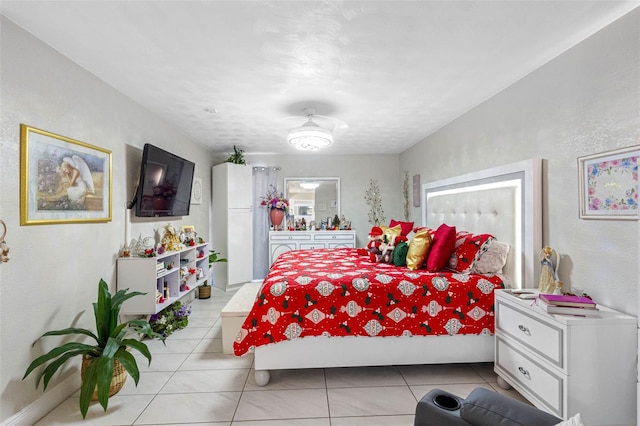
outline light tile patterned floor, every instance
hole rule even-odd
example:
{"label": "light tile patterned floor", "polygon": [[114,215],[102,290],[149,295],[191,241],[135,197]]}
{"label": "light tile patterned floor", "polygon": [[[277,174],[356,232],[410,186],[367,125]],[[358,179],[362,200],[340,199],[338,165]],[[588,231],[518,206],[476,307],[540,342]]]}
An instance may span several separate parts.
{"label": "light tile patterned floor", "polygon": [[147,342],[153,356],[151,366],[147,368],[145,359],[140,357],[141,377],[137,389],[130,377],[124,388],[111,399],[106,414],[98,404],[91,405],[86,421],[81,419],[78,407],[78,393],[68,399],[37,423],[41,425],[143,425],[294,426],[412,426],[416,402],[434,387],[465,397],[476,387],[481,386],[524,400],[514,390],[506,391],[497,386],[492,364],[467,364],[370,367],[274,371],[267,387],[257,387],[254,378],[252,355],[239,358],[222,354],[220,311],[232,295],[213,289],[211,299],[193,301],[189,327],[170,335],[164,347],[160,341]]}

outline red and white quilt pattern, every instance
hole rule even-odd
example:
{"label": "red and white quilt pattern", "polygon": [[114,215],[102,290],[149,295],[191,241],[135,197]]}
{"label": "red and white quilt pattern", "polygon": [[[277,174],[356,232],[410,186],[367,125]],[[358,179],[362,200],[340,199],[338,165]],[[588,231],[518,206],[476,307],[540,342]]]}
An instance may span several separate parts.
{"label": "red and white quilt pattern", "polygon": [[371,263],[367,256],[359,256],[356,248],[289,251],[279,256],[267,276],[255,302],[234,343],[234,353],[241,356],[254,347],[309,336],[391,336],[477,334],[492,334],[494,329],[494,288],[505,288],[501,276],[495,276],[446,272],[430,273],[425,270],[415,270],[382,263]]}

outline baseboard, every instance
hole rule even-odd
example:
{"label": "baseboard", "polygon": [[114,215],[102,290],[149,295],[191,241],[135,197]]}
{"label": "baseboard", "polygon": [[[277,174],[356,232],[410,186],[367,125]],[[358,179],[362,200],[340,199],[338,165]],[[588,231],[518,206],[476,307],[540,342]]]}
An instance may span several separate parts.
{"label": "baseboard", "polygon": [[72,375],[52,388],[50,388],[39,398],[3,422],[1,426],[15,426],[32,425],[34,424],[72,395],[80,388],[80,374]]}

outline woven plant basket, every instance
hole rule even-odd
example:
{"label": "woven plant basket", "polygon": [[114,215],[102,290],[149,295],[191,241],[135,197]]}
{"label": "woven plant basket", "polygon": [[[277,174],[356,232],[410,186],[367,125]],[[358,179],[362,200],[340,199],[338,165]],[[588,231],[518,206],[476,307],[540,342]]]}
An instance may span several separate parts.
{"label": "woven plant basket", "polygon": [[[109,397],[113,396],[121,390],[125,383],[127,378],[127,372],[123,365],[117,360],[114,360],[113,377],[110,386],[109,393]],[[92,361],[93,360],[90,356],[83,355],[82,359],[81,374],[81,378],[84,379],[84,375],[86,370]],[[97,385],[93,394],[92,398],[93,402],[98,400],[97,391]]]}
{"label": "woven plant basket", "polygon": [[211,297],[211,286],[207,285],[208,286],[200,286],[198,289],[198,298],[201,299],[207,299]]}

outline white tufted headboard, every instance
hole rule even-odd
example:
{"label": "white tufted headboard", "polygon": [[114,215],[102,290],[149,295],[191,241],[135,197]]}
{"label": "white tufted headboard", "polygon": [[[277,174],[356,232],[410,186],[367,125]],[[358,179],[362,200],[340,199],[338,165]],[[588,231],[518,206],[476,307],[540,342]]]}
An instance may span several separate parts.
{"label": "white tufted headboard", "polygon": [[514,288],[533,288],[539,267],[538,253],[541,247],[542,235],[541,190],[541,171],[542,159],[534,159],[424,184],[421,191],[422,223],[435,229],[443,222],[458,229],[476,233],[488,233],[494,235],[498,240],[511,244],[511,249],[504,272],[512,281]]}

